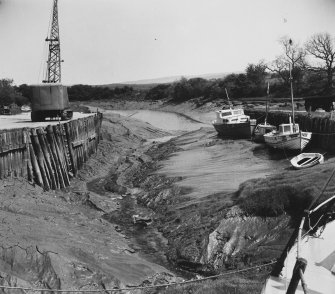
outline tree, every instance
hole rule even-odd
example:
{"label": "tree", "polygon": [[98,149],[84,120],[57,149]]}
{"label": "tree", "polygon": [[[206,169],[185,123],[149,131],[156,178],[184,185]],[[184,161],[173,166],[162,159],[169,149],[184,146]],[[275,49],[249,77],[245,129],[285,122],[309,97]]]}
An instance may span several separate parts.
{"label": "tree", "polygon": [[276,58],[271,64],[267,65],[267,67],[270,71],[275,73],[279,75],[279,77],[283,80],[285,84],[289,85],[290,81],[289,68],[291,65],[293,80],[298,87],[301,84],[306,66],[306,51],[297,43],[293,41],[287,37],[283,37],[279,41],[283,49],[284,53]]}
{"label": "tree", "polygon": [[[327,78],[327,90],[330,91],[333,87],[333,77],[335,70],[335,39],[327,33],[319,33],[314,35],[306,42],[305,46],[306,50],[311,57],[315,61],[313,66],[309,66],[308,69],[315,71],[322,72],[326,74]],[[317,63],[317,61],[321,61],[321,63]]]}
{"label": "tree", "polygon": [[266,71],[267,67],[266,64],[262,61],[261,61],[257,64],[248,64],[248,65],[246,69],[246,76],[248,83],[248,89],[249,91],[248,96],[263,96],[264,94],[265,82],[265,78],[267,74]]}
{"label": "tree", "polygon": [[9,105],[14,102],[14,101],[16,94],[15,90],[13,86],[13,80],[11,79],[0,79],[0,105]]}

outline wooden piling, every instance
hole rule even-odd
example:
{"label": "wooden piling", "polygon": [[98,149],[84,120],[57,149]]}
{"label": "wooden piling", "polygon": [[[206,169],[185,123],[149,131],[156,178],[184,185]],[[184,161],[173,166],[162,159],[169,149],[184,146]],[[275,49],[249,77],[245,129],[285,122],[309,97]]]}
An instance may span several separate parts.
{"label": "wooden piling", "polygon": [[97,145],[100,138],[101,122],[102,116],[96,115],[91,117],[87,117],[82,119],[44,128],[30,129],[26,128],[0,131],[0,179],[8,177],[24,177],[30,182],[42,186],[45,190],[62,188],[70,185],[70,176],[76,175],[78,171],[88,159],[97,149]]}
{"label": "wooden piling", "polygon": [[76,160],[75,153],[72,146],[72,139],[71,126],[71,122],[65,124],[64,125],[66,136],[68,150],[70,157],[71,162],[74,176],[78,175],[77,174],[78,169]]}
{"label": "wooden piling", "polygon": [[38,165],[41,175],[43,183],[43,185],[42,185],[45,190],[49,190],[50,189],[50,185],[49,181],[45,167],[43,152],[39,143],[39,141],[37,135],[36,129],[31,129],[31,137],[33,149],[34,153],[33,151],[32,153],[36,154]]}

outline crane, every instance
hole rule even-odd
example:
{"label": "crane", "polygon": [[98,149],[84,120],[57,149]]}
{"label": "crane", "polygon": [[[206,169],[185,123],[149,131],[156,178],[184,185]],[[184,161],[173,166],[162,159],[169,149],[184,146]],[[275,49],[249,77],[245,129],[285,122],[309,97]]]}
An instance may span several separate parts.
{"label": "crane", "polygon": [[42,82],[49,83],[61,83],[61,63],[64,60],[61,60],[60,51],[59,25],[58,20],[58,0],[54,0],[53,5],[52,18],[51,23],[50,34],[45,40],[48,44],[49,51],[47,63],[47,67],[45,80]]}
{"label": "crane", "polygon": [[32,108],[31,115],[31,121],[44,121],[46,117],[51,119],[55,118],[63,120],[68,120],[72,118],[73,113],[69,106],[69,102],[67,90],[67,87],[61,84],[61,64],[59,31],[58,14],[58,0],[53,0],[53,4],[51,24],[49,36],[45,40],[48,44],[49,51],[48,55],[46,75],[43,81],[44,84],[33,86],[33,95],[31,103]]}

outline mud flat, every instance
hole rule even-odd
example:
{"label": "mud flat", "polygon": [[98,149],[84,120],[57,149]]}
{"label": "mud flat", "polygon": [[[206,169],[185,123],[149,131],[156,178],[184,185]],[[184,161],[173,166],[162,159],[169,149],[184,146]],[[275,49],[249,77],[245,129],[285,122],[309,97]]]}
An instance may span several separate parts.
{"label": "mud flat", "polygon": [[[279,256],[303,210],[318,193],[332,170],[330,165],[335,161],[328,155],[326,164],[303,172],[290,169],[289,160],[292,155],[281,152],[274,152],[262,145],[253,143],[247,140],[220,140],[210,126],[210,122],[202,119],[210,117],[209,113],[194,114],[194,110],[186,112],[193,117],[188,121],[193,121],[193,127],[177,131],[178,136],[163,144],[152,146],[146,153],[152,161],[129,167],[124,185],[139,189],[134,195],[139,203],[152,209],[156,214],[156,223],[159,229],[168,240],[167,258],[177,267],[204,275],[274,261]],[[151,116],[144,116],[149,113],[134,108],[130,111],[117,111],[129,117],[137,115],[144,121],[153,123]],[[161,127],[173,134],[172,128],[166,121]],[[185,119],[185,115],[178,115],[171,120]],[[326,193],[332,193],[335,189],[332,185]],[[159,112],[160,119],[164,122],[163,114]],[[256,279],[254,275],[249,282]],[[258,275],[262,280],[264,275]]]}
{"label": "mud flat", "polygon": [[[59,289],[107,289],[172,282],[191,273],[205,275],[267,262],[278,257],[292,229],[292,225],[312,196],[318,193],[331,171],[334,160],[326,157],[326,164],[306,171],[292,171],[284,154],[272,153],[263,147],[244,140],[219,140],[207,121],[202,119],[211,115],[204,113],[197,114],[193,108],[187,114],[195,114],[192,118],[176,115],[166,121],[180,120],[193,126],[175,130],[166,124],[164,129],[157,128],[153,125],[129,115],[122,116],[104,109],[103,136],[97,154],[88,160],[69,189],[47,192],[18,178],[2,182],[0,193],[2,220],[0,239],[2,243],[0,265],[2,284],[11,286],[44,287]],[[149,227],[136,227],[133,222],[133,215],[149,217],[154,221]],[[243,283],[251,285],[261,273],[254,273],[243,278]],[[331,184],[326,193],[333,193],[335,185]],[[170,293],[178,293],[173,288]]]}

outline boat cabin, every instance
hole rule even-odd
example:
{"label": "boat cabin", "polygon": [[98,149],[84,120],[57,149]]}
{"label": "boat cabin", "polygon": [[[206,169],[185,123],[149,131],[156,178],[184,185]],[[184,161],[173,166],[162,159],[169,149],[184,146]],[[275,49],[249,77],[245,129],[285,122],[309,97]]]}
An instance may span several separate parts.
{"label": "boat cabin", "polygon": [[278,132],[281,134],[286,135],[294,133],[298,133],[299,131],[299,124],[295,123],[293,126],[293,123],[289,123],[287,124],[280,124],[279,127]]}
{"label": "boat cabin", "polygon": [[249,121],[250,119],[250,117],[244,114],[244,110],[242,109],[233,109],[229,108],[231,109],[224,109],[216,111],[216,123],[244,123]]}

